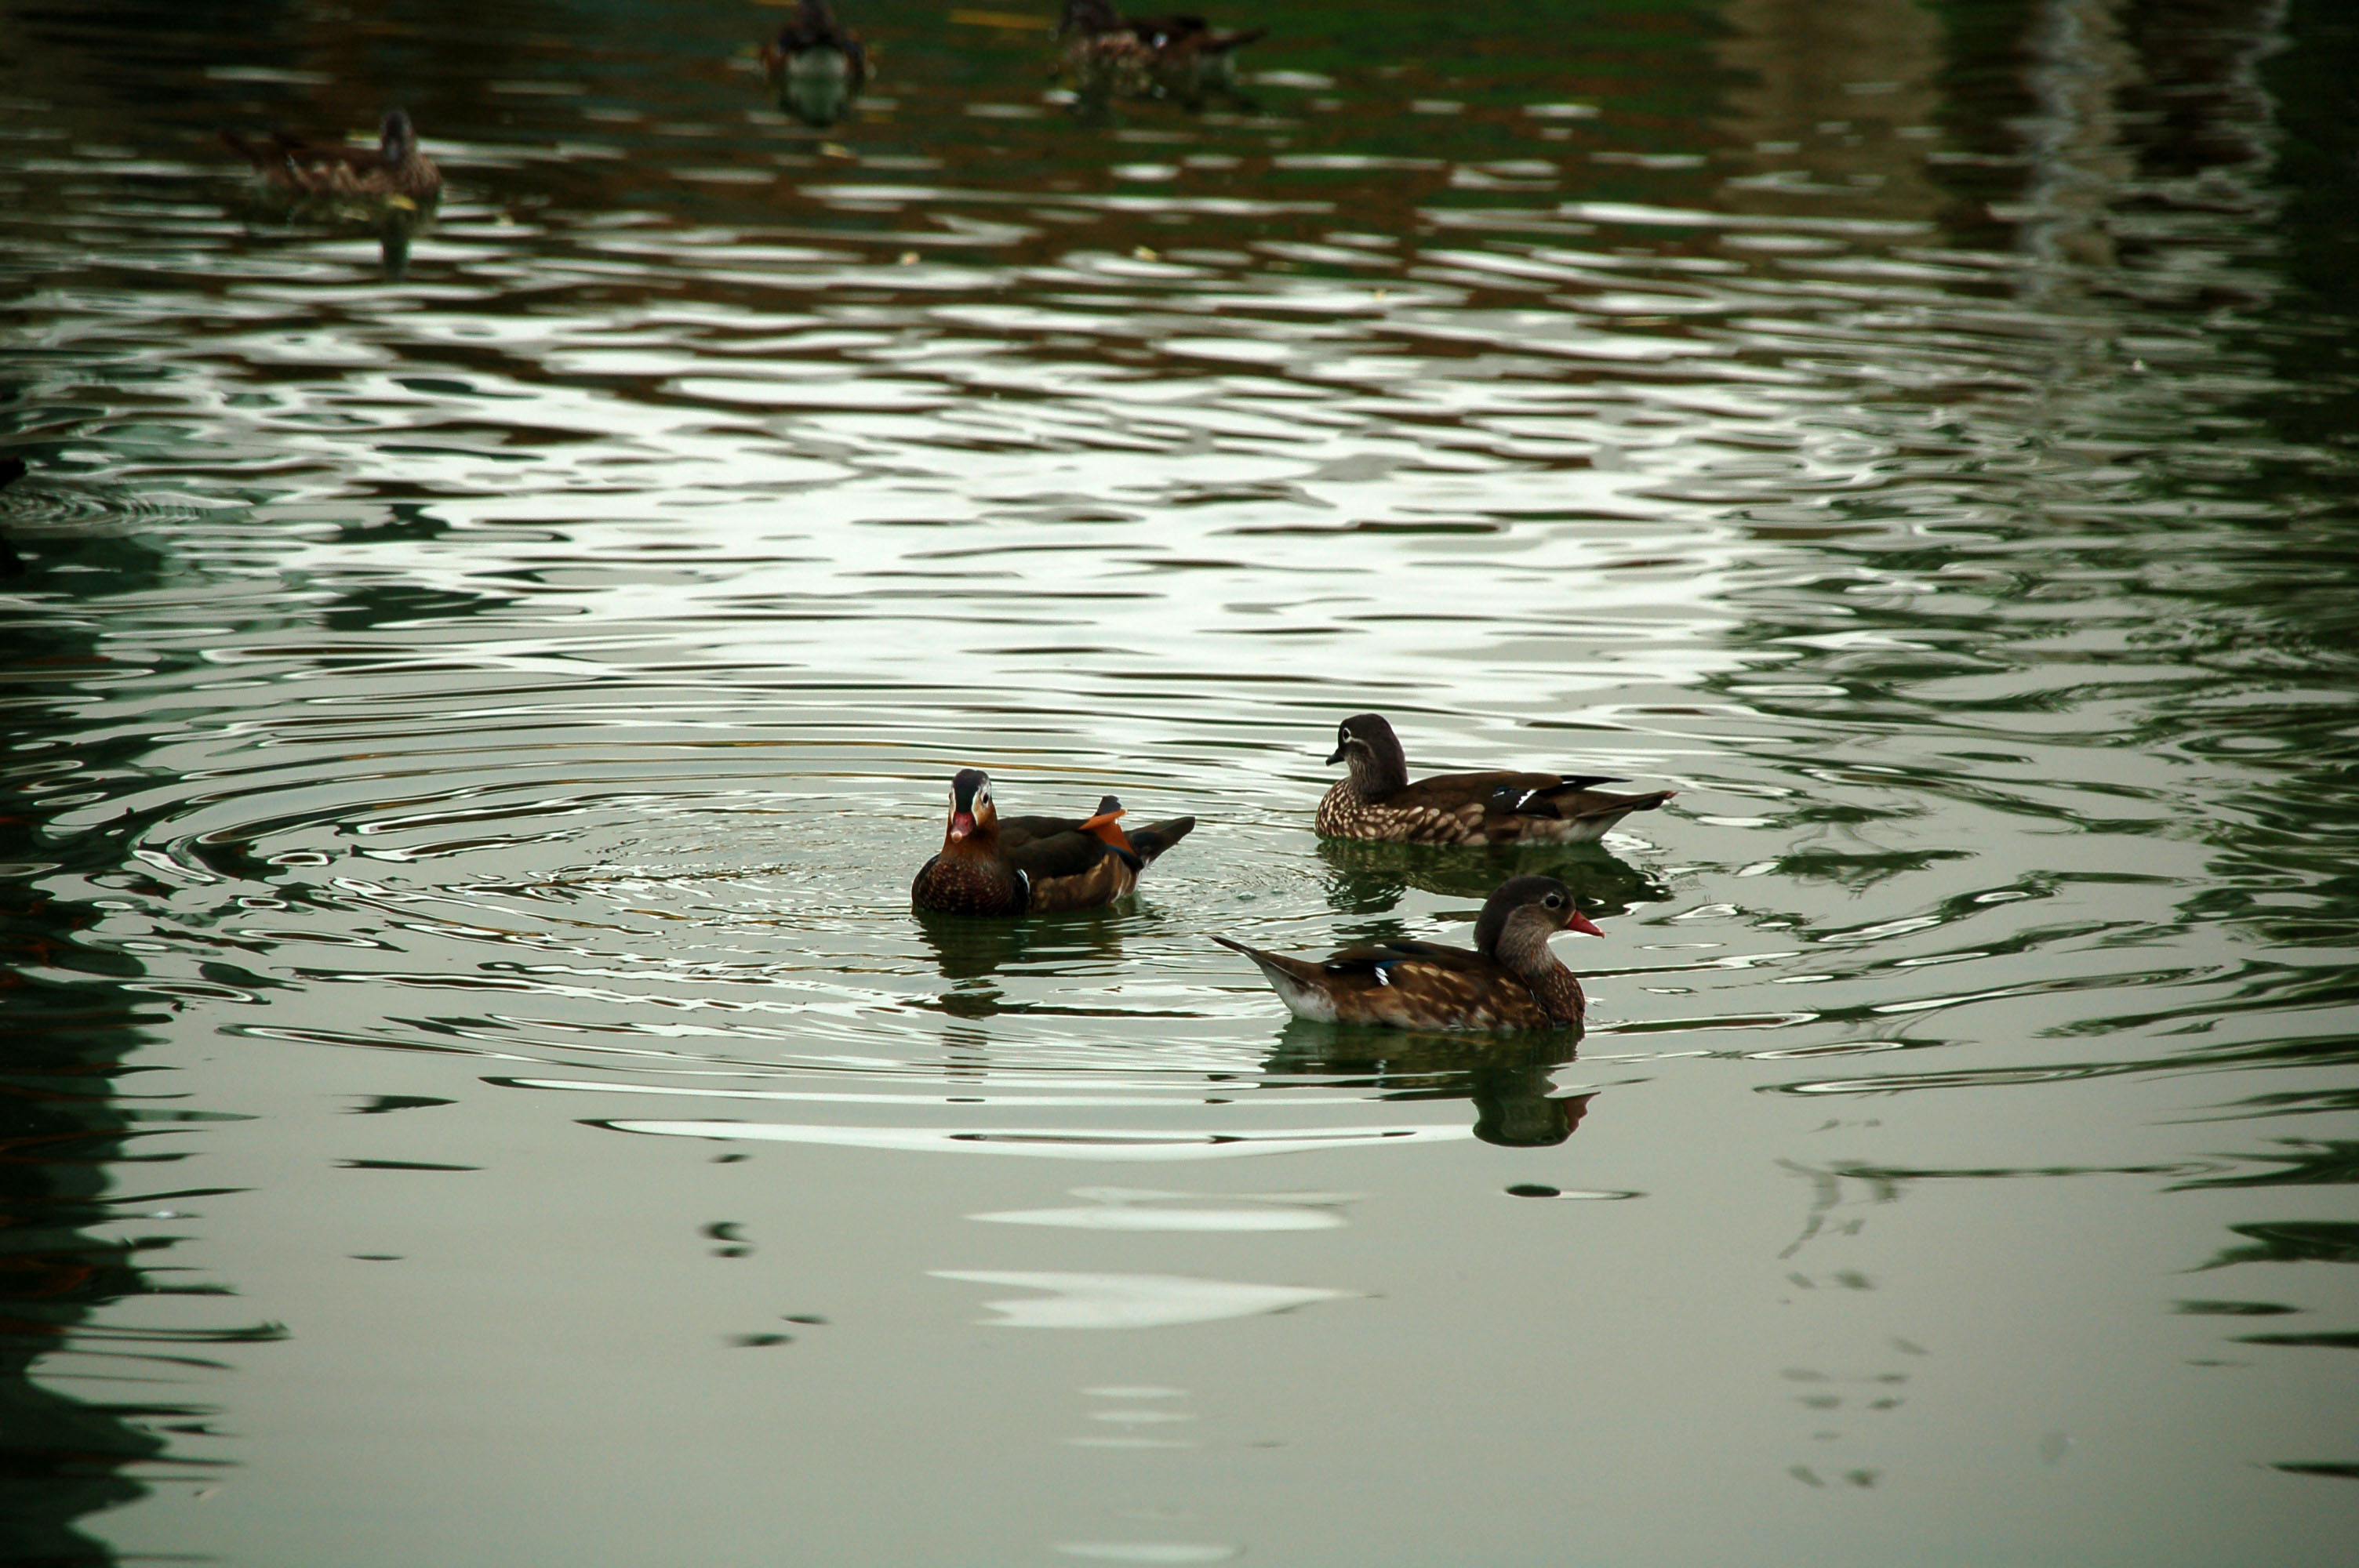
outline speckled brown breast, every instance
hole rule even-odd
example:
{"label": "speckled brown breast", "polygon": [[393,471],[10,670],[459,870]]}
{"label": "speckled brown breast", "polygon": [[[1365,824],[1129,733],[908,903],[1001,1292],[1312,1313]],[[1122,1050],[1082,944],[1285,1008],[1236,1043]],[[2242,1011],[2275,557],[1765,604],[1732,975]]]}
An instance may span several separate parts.
{"label": "speckled brown breast", "polygon": [[1556,1026],[1580,1026],[1585,1018],[1585,995],[1576,976],[1560,965],[1553,965],[1549,971],[1535,979],[1527,978],[1536,1002]]}
{"label": "speckled brown breast", "polygon": [[1473,801],[1455,807],[1396,807],[1366,799],[1349,777],[1335,784],[1322,799],[1314,818],[1314,829],[1322,836],[1392,842],[1455,845],[1484,841],[1483,806]]}
{"label": "speckled brown breast", "polygon": [[925,862],[912,882],[911,894],[914,906],[931,913],[984,915],[1013,915],[1027,913],[1030,891],[1022,876],[997,860],[982,860],[938,855]]}

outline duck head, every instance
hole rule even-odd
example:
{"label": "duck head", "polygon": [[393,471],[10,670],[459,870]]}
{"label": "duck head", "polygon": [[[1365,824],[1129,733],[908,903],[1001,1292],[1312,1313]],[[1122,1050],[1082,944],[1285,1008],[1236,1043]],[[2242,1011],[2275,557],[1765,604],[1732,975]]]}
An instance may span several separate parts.
{"label": "duck head", "polygon": [[1058,37],[1076,31],[1085,38],[1093,38],[1121,29],[1124,25],[1120,13],[1111,0],[1066,0],[1057,30]]}
{"label": "duck head", "polygon": [[1336,749],[1326,761],[1331,764],[1345,762],[1363,788],[1375,795],[1406,787],[1408,781],[1405,753],[1388,720],[1375,713],[1364,713],[1348,718],[1339,725]]}
{"label": "duck head", "polygon": [[399,167],[416,155],[418,146],[413,126],[405,110],[397,107],[387,112],[381,121],[380,160],[388,168]]}
{"label": "duck head", "polygon": [[988,774],[978,769],[963,769],[954,775],[951,790],[951,812],[945,840],[946,847],[995,836],[996,817]]}
{"label": "duck head", "polygon": [[1507,879],[1488,899],[1478,920],[1474,937],[1479,950],[1516,969],[1525,968],[1546,954],[1548,939],[1564,929],[1602,937],[1603,930],[1576,908],[1571,890],[1557,879],[1534,874]]}

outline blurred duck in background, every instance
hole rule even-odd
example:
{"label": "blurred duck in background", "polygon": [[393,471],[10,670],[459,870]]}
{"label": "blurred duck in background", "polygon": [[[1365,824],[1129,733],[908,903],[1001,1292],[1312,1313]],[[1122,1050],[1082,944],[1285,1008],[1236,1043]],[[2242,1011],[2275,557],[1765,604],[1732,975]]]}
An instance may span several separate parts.
{"label": "blurred duck in background", "polygon": [[407,112],[395,107],[382,117],[378,146],[320,145],[280,131],[258,141],[229,129],[220,133],[223,144],[250,162],[265,204],[288,219],[371,225],[378,234],[386,278],[397,282],[406,273],[411,243],[440,196],[443,182],[439,168],[422,151]]}
{"label": "blurred duck in background", "polygon": [[1191,107],[1200,106],[1209,93],[1234,94],[1234,51],[1265,36],[1266,28],[1215,32],[1202,17],[1185,14],[1125,20],[1111,0],[1066,0],[1058,28],[1062,62],[1084,100],[1114,97],[1175,99]]}
{"label": "blurred duck in background", "polygon": [[795,16],[782,28],[776,39],[762,45],[760,58],[782,109],[812,128],[832,125],[846,115],[868,78],[866,49],[857,35],[839,26],[825,0],[799,0]]}
{"label": "blurred duck in background", "polygon": [[321,198],[356,203],[378,202],[418,209],[438,199],[442,178],[435,164],[422,153],[408,113],[396,107],[383,116],[377,147],[313,144],[280,131],[259,142],[229,129],[220,133],[224,145],[249,160],[258,179],[271,190],[300,200]]}

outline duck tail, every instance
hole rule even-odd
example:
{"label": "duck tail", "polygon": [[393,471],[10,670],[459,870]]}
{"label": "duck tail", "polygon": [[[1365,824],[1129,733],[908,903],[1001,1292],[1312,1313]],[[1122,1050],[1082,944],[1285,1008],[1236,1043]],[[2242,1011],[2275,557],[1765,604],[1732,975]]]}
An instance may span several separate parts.
{"label": "duck tail", "polygon": [[1194,816],[1183,816],[1145,826],[1127,834],[1131,847],[1144,862],[1151,862],[1191,831],[1196,825]]}
{"label": "duck tail", "polygon": [[1259,950],[1223,936],[1212,935],[1212,940],[1250,958],[1288,1010],[1298,1017],[1332,1022],[1337,1020],[1337,1008],[1318,966]]}
{"label": "duck tail", "polygon": [[1605,797],[1611,804],[1597,810],[1578,814],[1582,816],[1621,814],[1638,811],[1650,811],[1659,807],[1678,793],[1673,790],[1663,790],[1637,795]]}
{"label": "duck tail", "polygon": [[1244,956],[1253,962],[1273,984],[1282,987],[1299,982],[1300,978],[1291,972],[1288,967],[1289,961],[1277,955],[1258,949],[1223,935],[1213,935],[1212,940]]}
{"label": "duck tail", "polygon": [[1268,28],[1261,27],[1240,32],[1214,35],[1209,41],[1207,53],[1224,54],[1255,42],[1266,36]]}

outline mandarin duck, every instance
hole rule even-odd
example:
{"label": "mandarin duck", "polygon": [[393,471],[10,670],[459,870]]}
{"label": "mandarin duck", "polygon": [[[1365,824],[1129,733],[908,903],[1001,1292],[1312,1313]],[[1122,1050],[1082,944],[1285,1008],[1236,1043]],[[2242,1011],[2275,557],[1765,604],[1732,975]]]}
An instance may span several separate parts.
{"label": "mandarin duck", "polygon": [[1111,0],[1066,0],[1056,34],[1063,41],[1062,59],[1083,87],[1136,96],[1175,95],[1194,103],[1207,88],[1226,88],[1234,82],[1234,51],[1266,35],[1266,28],[1216,33],[1201,16],[1180,15],[1125,20]]}
{"label": "mandarin duck", "polygon": [[1386,719],[1365,712],[1343,720],[1330,763],[1348,762],[1348,774],[1329,790],[1317,809],[1314,827],[1321,836],[1409,843],[1463,845],[1594,841],[1629,812],[1656,809],[1676,794],[1670,789],[1627,795],[1593,790],[1593,785],[1619,781],[1604,775],[1566,775],[1504,771],[1438,775],[1410,784],[1403,748]]}
{"label": "mandarin duck", "polygon": [[1548,940],[1562,929],[1600,935],[1601,930],[1576,908],[1571,890],[1554,878],[1519,875],[1502,883],[1485,903],[1475,926],[1476,950],[1412,940],[1394,940],[1343,949],[1317,961],[1267,953],[1220,935],[1212,939],[1255,961],[1289,1011],[1306,1020],[1425,1030],[1550,1030],[1581,1027],[1586,1004],[1579,980],[1551,954]]}
{"label": "mandarin duck", "polygon": [[1110,795],[1086,820],[1038,816],[1000,817],[996,813],[987,773],[967,768],[955,774],[951,790],[951,813],[942,849],[919,871],[911,887],[912,903],[921,911],[956,914],[1017,915],[1105,905],[1130,893],[1144,868],[1194,827],[1193,816],[1169,819],[1126,833],[1117,825],[1125,809]]}
{"label": "mandarin duck", "polygon": [[822,127],[835,124],[846,113],[868,79],[866,49],[858,35],[838,25],[826,0],[799,0],[795,16],[760,51],[760,59],[783,107],[809,126]]}
{"label": "mandarin duck", "polygon": [[378,148],[312,145],[282,131],[259,143],[233,131],[221,131],[223,143],[249,160],[257,177],[273,189],[298,198],[375,199],[419,205],[439,198],[442,178],[435,164],[422,154],[407,112],[396,107],[383,115]]}

